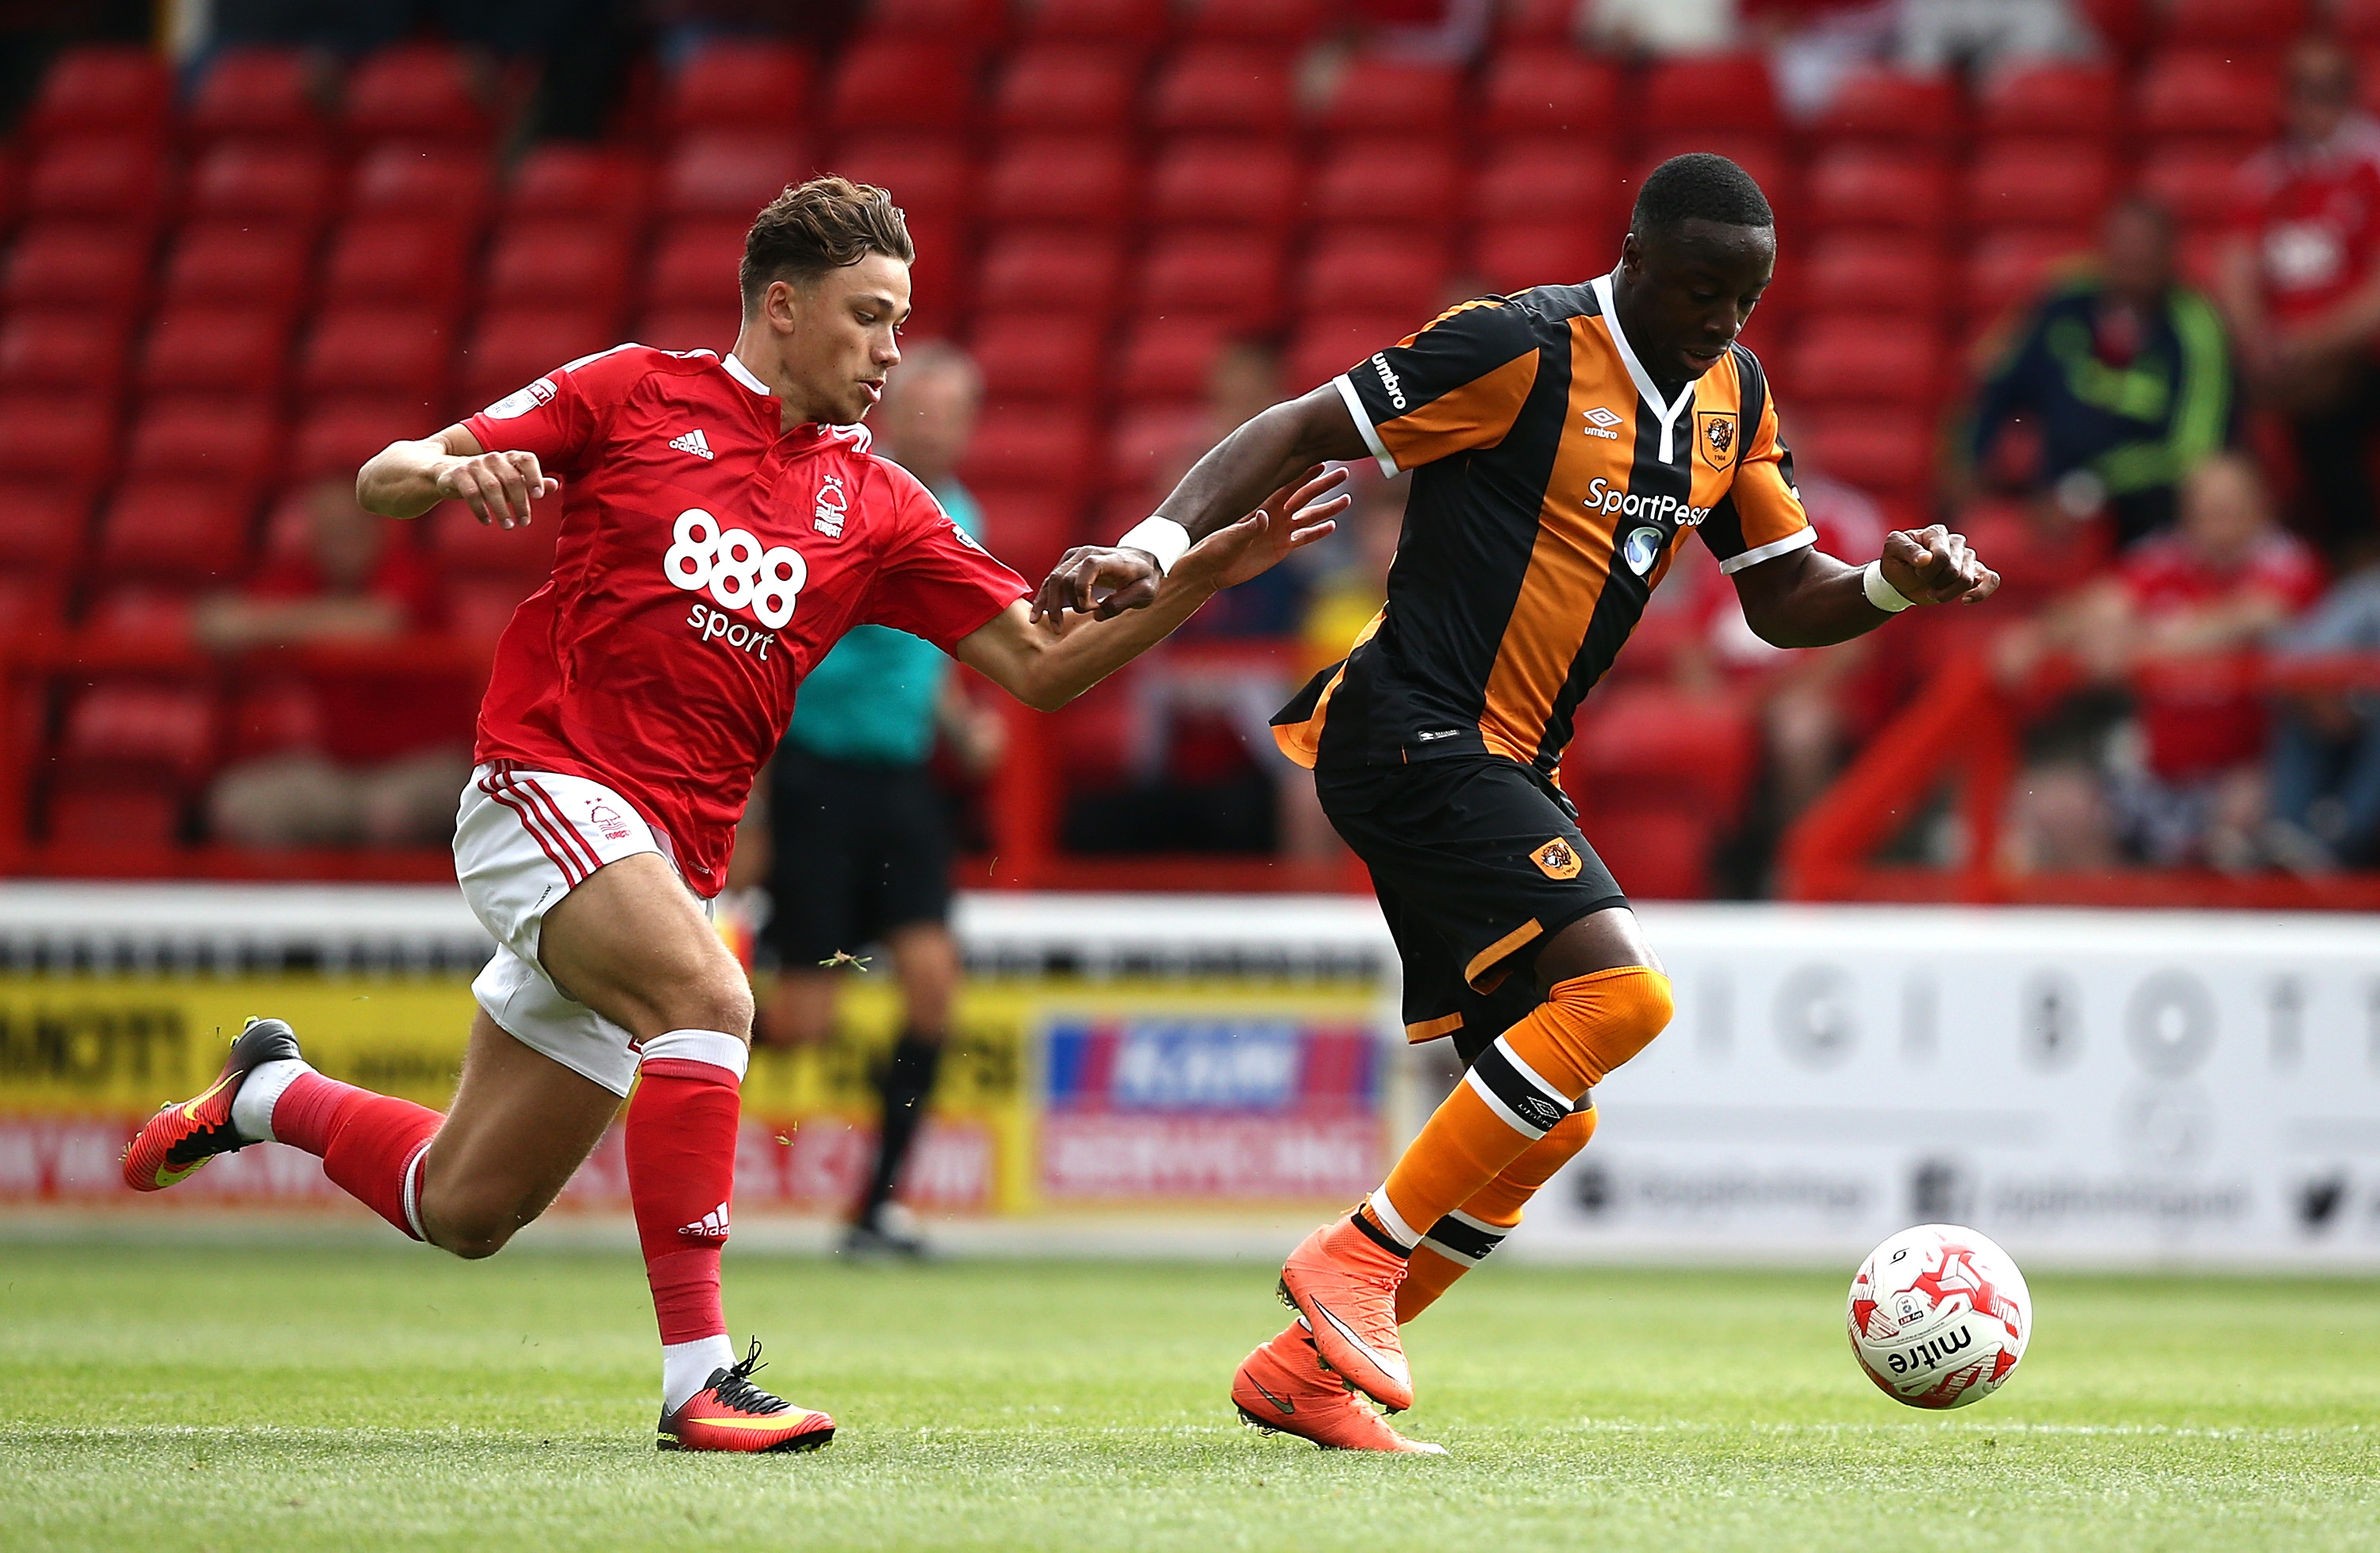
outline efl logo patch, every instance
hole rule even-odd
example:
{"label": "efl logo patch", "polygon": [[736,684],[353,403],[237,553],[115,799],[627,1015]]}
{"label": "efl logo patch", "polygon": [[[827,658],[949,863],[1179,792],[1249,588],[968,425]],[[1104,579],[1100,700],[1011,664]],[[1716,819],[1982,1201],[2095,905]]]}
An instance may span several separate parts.
{"label": "efl logo patch", "polygon": [[1737,417],[1735,412],[1697,412],[1697,441],[1706,460],[1714,468],[1726,468],[1730,461],[1737,441]]}
{"label": "efl logo patch", "polygon": [[1531,861],[1549,878],[1561,881],[1572,880],[1582,872],[1584,862],[1578,851],[1563,838],[1558,837],[1548,841],[1530,854]]}
{"label": "efl logo patch", "polygon": [[481,412],[489,420],[504,420],[516,418],[553,400],[558,395],[558,388],[551,378],[542,377],[495,402]]}

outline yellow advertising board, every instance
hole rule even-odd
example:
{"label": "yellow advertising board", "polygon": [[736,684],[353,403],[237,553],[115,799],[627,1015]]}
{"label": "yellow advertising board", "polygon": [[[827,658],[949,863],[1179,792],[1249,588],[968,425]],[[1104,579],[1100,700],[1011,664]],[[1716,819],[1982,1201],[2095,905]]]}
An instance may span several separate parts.
{"label": "yellow advertising board", "polygon": [[[904,1195],[934,1211],[1004,1214],[1164,1203],[1271,1204],[1347,1200],[1376,1181],[1388,1147],[1390,1046],[1378,1030],[1378,991],[1366,984],[1084,982],[1038,978],[973,982],[962,991],[929,1122],[909,1172]],[[334,1078],[439,1107],[452,1095],[475,1005],[459,979],[370,979],[294,974],[226,978],[0,976],[0,1200],[91,1201],[119,1193],[113,1163],[131,1128],[161,1103],[202,1090],[248,1015],[288,1019],[314,1065]],[[853,976],[834,1037],[816,1049],[759,1051],[744,1088],[746,1126],[738,1167],[738,1205],[832,1212],[850,1198],[868,1160],[875,1107],[869,1071],[898,1031],[898,998],[887,981]],[[308,1157],[274,1144],[224,1158],[176,1191],[236,1201],[305,1201],[336,1194]],[[565,1199],[602,1205],[625,1202],[625,1170],[616,1127],[576,1179]]]}

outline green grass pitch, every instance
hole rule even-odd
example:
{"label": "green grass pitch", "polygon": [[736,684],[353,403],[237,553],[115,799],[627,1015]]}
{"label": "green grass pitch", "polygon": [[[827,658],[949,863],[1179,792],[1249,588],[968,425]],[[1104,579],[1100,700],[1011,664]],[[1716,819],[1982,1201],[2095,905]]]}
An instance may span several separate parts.
{"label": "green grass pitch", "polygon": [[1428,1549],[2127,1549],[2380,1548],[2380,1285],[2354,1281],[2039,1276],[2034,1349],[2001,1395],[1950,1416],[1901,1410],[1857,1374],[1840,1330],[1846,1275],[1488,1266],[1408,1333],[1422,1400],[1406,1425],[1454,1452],[1448,1460],[1331,1454],[1239,1426],[1223,1396],[1232,1364],[1282,1319],[1262,1267],[978,1261],[895,1270],[730,1253],[729,1315],[770,1344],[763,1381],[836,1414],[842,1434],[814,1456],[734,1458],[655,1454],[651,1322],[634,1256],[523,1249],[474,1266],[416,1250],[0,1244],[0,1547],[133,1550],[711,1548]]}

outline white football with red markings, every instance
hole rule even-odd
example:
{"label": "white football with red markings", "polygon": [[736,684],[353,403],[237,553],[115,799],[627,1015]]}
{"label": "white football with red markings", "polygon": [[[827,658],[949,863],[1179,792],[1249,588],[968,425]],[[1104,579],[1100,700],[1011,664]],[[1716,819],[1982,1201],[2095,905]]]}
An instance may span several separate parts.
{"label": "white football with red markings", "polygon": [[1847,1324],[1851,1344],[1864,1373],[1888,1395],[1907,1405],[1933,1409],[1960,1408],[1989,1395],[2007,1380],[2025,1351],[2032,1327],[2031,1301],[2023,1278],[2010,1256],[1987,1237],[1961,1226],[1928,1224],[1902,1230],[1880,1243],[1861,1266],[1851,1286]]}

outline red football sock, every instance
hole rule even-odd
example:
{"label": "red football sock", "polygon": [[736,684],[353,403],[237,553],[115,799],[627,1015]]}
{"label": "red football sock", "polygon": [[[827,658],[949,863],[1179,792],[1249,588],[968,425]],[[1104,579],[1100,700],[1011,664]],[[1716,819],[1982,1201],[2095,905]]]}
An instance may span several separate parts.
{"label": "red football sock", "polygon": [[684,1030],[666,1033],[643,1044],[638,1081],[625,1121],[625,1159],[632,1203],[663,1347],[725,1336],[720,1281],[721,1249],[727,1238],[740,1114],[740,1085],[749,1057],[745,1042],[722,1032]]}
{"label": "red football sock", "polygon": [[414,1240],[427,1240],[419,1221],[420,1164],[443,1115],[416,1103],[359,1089],[308,1070],[293,1080],[272,1108],[273,1138],[322,1158],[327,1178]]}

